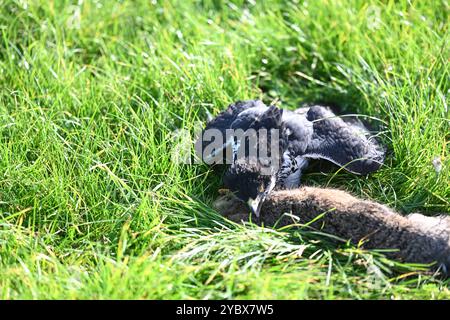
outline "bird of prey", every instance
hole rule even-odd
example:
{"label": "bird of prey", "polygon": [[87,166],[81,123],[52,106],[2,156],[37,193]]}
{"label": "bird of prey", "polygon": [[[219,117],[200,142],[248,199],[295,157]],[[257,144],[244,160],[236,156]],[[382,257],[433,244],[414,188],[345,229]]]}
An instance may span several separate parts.
{"label": "bird of prey", "polygon": [[215,129],[225,136],[227,130],[243,130],[278,129],[279,136],[274,137],[270,134],[264,139],[259,139],[257,146],[248,146],[244,143],[245,148],[269,148],[270,142],[274,139],[278,139],[278,149],[272,151],[279,155],[271,159],[276,162],[268,163],[259,159],[249,158],[249,150],[244,150],[243,157],[237,157],[242,140],[225,138],[221,149],[232,148],[232,157],[224,177],[224,185],[233,192],[242,200],[248,204],[252,212],[258,217],[262,203],[272,190],[291,189],[299,186],[302,170],[307,167],[310,159],[325,159],[355,174],[364,175],[379,169],[384,160],[385,150],[370,134],[369,130],[358,120],[345,120],[335,115],[328,107],[320,106],[303,107],[293,111],[281,109],[274,106],[267,106],[260,100],[247,100],[234,103],[207,124],[204,132],[211,129]]}

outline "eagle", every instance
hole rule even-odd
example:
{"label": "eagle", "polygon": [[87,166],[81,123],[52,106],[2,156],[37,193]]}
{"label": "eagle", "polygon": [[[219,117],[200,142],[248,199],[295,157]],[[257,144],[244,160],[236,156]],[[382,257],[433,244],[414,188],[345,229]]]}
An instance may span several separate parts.
{"label": "eagle", "polygon": [[[331,162],[354,174],[365,175],[378,170],[385,160],[385,149],[360,120],[337,116],[328,106],[316,105],[300,108],[294,111],[266,105],[261,100],[246,100],[232,103],[222,112],[206,124],[203,133],[213,130],[221,135],[223,143],[211,152],[207,147],[207,141],[201,141],[202,152],[203,159],[219,159],[225,161],[227,168],[223,178],[224,186],[236,194],[238,198],[247,203],[253,214],[258,217],[263,202],[273,190],[293,189],[299,187],[302,173],[312,159],[323,159]],[[242,132],[256,131],[257,143],[245,143],[248,136],[237,136],[228,134],[238,130]],[[257,156],[263,148],[269,151],[269,160]],[[230,148],[231,152],[218,153],[227,149]],[[266,135],[258,134],[265,128]]]}

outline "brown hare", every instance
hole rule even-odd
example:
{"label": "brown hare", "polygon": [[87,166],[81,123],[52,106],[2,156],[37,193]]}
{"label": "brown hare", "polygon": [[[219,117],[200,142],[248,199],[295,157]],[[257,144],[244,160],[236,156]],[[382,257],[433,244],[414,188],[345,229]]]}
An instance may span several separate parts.
{"label": "brown hare", "polygon": [[[394,249],[386,253],[388,257],[405,262],[429,264],[435,262],[446,274],[450,264],[450,216],[429,217],[417,213],[406,216],[401,215],[386,206],[370,201],[358,199],[346,192],[335,189],[309,187],[305,186],[297,189],[274,191],[262,205],[259,220],[253,215],[253,220],[268,226],[284,226],[290,224],[306,224],[317,219],[308,226],[352,242],[356,244],[363,240],[363,247],[367,249]],[[216,210],[231,220],[238,222],[249,220],[249,210],[247,205],[227,190],[222,190],[220,195],[213,204]]]}

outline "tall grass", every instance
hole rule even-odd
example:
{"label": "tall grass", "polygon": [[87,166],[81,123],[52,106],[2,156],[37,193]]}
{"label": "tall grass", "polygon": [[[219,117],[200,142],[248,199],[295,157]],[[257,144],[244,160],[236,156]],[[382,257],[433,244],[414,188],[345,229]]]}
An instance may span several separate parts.
{"label": "tall grass", "polygon": [[[293,228],[282,230],[230,223],[209,207],[221,183],[221,175],[204,165],[184,165],[173,162],[173,132],[179,128],[194,132],[198,123],[205,124],[207,113],[216,114],[236,99],[260,98],[268,103],[277,99],[282,106],[291,109],[312,101],[338,105],[343,112],[365,114],[375,118],[390,153],[384,167],[376,173],[363,178],[342,172],[335,174],[310,173],[304,176],[304,184],[338,187],[364,198],[378,200],[403,212],[450,213],[449,110],[449,70],[448,1],[206,1],[46,1],[0,0],[0,294],[3,299],[110,298],[228,298],[359,298],[450,298],[448,282],[426,272],[424,266],[408,265],[387,260],[378,252],[368,252],[350,245],[331,246],[326,238]],[[438,175],[431,162],[439,156],[444,167]]]}

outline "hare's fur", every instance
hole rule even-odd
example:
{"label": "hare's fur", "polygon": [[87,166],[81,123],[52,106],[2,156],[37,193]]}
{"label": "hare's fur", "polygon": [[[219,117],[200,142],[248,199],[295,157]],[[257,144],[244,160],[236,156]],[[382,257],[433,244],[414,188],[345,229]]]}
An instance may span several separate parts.
{"label": "hare's fur", "polygon": [[[350,240],[355,244],[363,242],[363,247],[369,249],[392,249],[385,254],[391,258],[406,262],[417,263],[430,263],[437,262],[436,266],[441,266],[445,272],[450,266],[450,216],[444,216],[430,217],[417,213],[406,216],[401,215],[386,206],[370,201],[359,199],[342,190],[310,187],[304,187],[292,190],[275,191],[263,204],[259,221],[267,226],[282,226],[290,224],[307,224],[311,227],[346,240]],[[231,220],[236,221],[247,221],[249,217],[249,211],[246,205],[229,193],[223,191],[213,205],[216,209]],[[323,215],[311,223],[318,215]]]}

